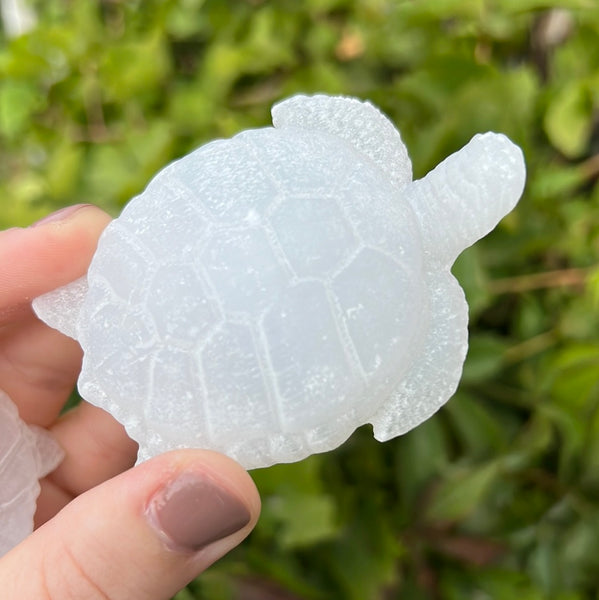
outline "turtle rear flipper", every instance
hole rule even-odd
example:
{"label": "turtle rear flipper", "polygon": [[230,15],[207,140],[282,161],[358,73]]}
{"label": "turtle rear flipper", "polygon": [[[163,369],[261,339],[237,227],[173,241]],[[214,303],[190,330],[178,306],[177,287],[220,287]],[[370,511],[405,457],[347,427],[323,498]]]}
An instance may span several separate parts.
{"label": "turtle rear flipper", "polygon": [[87,276],[82,276],[81,278],[36,298],[32,302],[33,309],[37,316],[51,327],[78,341],[78,328],[79,316],[83,301],[88,291]]}
{"label": "turtle rear flipper", "polygon": [[370,420],[374,427],[374,436],[379,441],[385,441],[407,432],[427,419],[440,409],[455,392],[462,372],[462,367],[468,346],[467,337],[468,308],[463,291],[452,274],[447,271],[431,273],[427,279],[430,296],[430,311],[431,319],[421,353],[415,357],[410,370]]}

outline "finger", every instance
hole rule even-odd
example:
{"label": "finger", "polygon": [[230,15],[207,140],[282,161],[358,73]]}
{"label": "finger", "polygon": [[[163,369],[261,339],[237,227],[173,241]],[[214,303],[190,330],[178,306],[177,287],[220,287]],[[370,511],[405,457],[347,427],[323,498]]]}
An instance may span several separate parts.
{"label": "finger", "polygon": [[78,278],[86,272],[95,249],[99,235],[110,221],[110,216],[96,207],[89,205],[76,205],[55,213],[31,227],[24,229],[15,228],[0,232],[0,262],[3,266],[0,276],[0,314],[6,310],[29,303],[35,297]]}
{"label": "finger", "polygon": [[207,451],[185,450],[162,455],[124,473],[79,497],[0,560],[0,579],[6,587],[3,591],[8,599],[31,598],[46,600],[53,598],[85,598],[91,600],[122,600],[126,599],[151,600],[169,598],[219,558],[241,542],[255,524],[259,510],[259,499],[251,478],[239,465],[224,456]]}
{"label": "finger", "polygon": [[52,518],[70,502],[73,500],[74,496],[64,490],[59,486],[51,481],[50,477],[44,477],[40,482],[40,493],[37,499],[36,506],[36,511],[34,517],[34,528],[37,528]]}
{"label": "finger", "polygon": [[[29,306],[31,299],[77,278],[84,274],[91,260],[100,233],[110,221],[110,217],[98,208],[87,205],[80,205],[50,216],[50,220],[26,229],[16,229],[0,232],[0,262],[4,266],[0,272],[0,386],[8,393],[19,408],[22,417],[29,422],[46,426],[54,420],[72,389],[81,362],[81,350],[76,342],[40,323],[33,315]],[[16,320],[19,314],[22,320]]]}
{"label": "finger", "polygon": [[65,458],[56,470],[50,476],[52,482],[71,494],[76,496],[109,479],[129,468],[135,463],[138,446],[126,433],[124,427],[107,412],[86,402],[82,403],[62,416],[51,429],[53,435],[65,452]]}
{"label": "finger", "polygon": [[41,488],[35,519],[36,526],[41,525],[60,511],[75,497],[132,467],[136,461],[138,445],[126,433],[125,428],[107,412],[84,401],[61,417],[50,429],[54,437],[65,453],[64,459],[56,469],[40,482]]}
{"label": "finger", "polygon": [[78,343],[54,330],[33,317],[22,322],[0,328],[0,387],[8,394],[18,407],[21,418],[30,423],[46,427],[54,422],[66,400],[72,391],[81,365],[82,351]]}

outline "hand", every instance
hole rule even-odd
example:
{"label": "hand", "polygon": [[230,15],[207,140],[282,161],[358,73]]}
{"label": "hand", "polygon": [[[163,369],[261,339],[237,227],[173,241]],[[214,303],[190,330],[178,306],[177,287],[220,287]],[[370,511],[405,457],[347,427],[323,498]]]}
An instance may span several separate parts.
{"label": "hand", "polygon": [[34,533],[0,559],[0,588],[4,600],[130,599],[155,600],[171,597],[206,568],[242,541],[257,521],[260,502],[251,478],[236,462],[210,451],[192,450],[169,452],[131,469],[136,457],[136,444],[128,438],[122,426],[106,412],[84,402],[63,416],[58,416],[73,387],[81,365],[81,349],[76,342],[41,323],[30,310],[31,299],[85,274],[100,234],[111,218],[93,206],[79,205],[59,212],[27,229],[14,228],[0,233],[0,387],[14,400],[24,421],[49,428],[67,454],[60,466],[42,481]]}

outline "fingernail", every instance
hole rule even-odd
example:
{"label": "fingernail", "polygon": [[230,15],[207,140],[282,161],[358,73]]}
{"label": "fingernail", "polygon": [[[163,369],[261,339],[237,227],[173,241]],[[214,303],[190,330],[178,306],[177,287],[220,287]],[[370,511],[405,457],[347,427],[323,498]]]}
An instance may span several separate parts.
{"label": "fingernail", "polygon": [[45,225],[52,222],[57,222],[64,221],[83,208],[90,206],[90,204],[86,204],[84,203],[66,207],[54,212],[39,220],[30,225],[30,227],[36,227],[41,225]]}
{"label": "fingernail", "polygon": [[161,489],[150,501],[146,513],[149,522],[170,547],[177,550],[197,551],[240,530],[249,523],[251,516],[246,506],[237,498],[207,477],[184,473]]}

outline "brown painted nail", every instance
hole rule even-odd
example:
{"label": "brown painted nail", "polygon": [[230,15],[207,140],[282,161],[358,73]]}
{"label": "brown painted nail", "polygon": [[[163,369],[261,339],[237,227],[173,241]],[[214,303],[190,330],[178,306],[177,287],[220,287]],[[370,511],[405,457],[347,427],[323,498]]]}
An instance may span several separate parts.
{"label": "brown painted nail", "polygon": [[39,220],[30,225],[30,227],[36,227],[41,225],[45,225],[52,222],[58,222],[63,221],[70,217],[81,209],[90,206],[90,204],[79,204],[75,205],[66,207],[54,212]]}
{"label": "brown painted nail", "polygon": [[241,501],[208,477],[185,473],[161,489],[150,501],[146,512],[149,522],[174,549],[179,550],[196,551],[239,530],[249,523],[251,516],[249,510]]}

